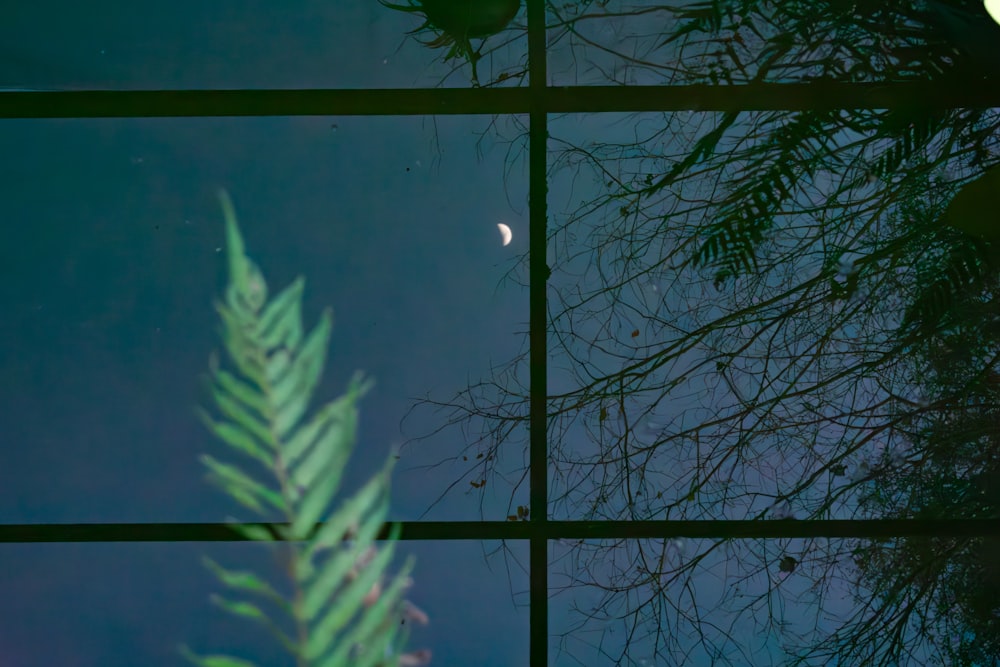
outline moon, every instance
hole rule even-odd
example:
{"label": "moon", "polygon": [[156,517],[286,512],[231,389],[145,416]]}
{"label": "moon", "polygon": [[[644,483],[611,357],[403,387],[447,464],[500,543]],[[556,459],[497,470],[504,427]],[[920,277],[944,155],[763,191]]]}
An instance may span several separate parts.
{"label": "moon", "polygon": [[985,0],[985,6],[987,11],[994,20],[998,23],[1000,23],[1000,0]]}
{"label": "moon", "polygon": [[512,238],[512,231],[509,226],[503,223],[498,223],[497,226],[502,238],[502,245],[507,246],[511,242]]}

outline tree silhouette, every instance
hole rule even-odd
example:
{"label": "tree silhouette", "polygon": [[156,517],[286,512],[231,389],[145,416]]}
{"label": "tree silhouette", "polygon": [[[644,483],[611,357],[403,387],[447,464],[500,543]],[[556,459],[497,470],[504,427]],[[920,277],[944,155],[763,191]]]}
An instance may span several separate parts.
{"label": "tree silhouette", "polygon": [[[946,518],[954,516],[995,519],[1000,517],[1000,442],[997,437],[1000,399],[1000,374],[997,369],[998,334],[996,301],[998,278],[995,268],[984,284],[971,283],[953,298],[947,311],[938,321],[938,329],[922,342],[926,403],[919,412],[911,413],[900,430],[911,443],[909,455],[884,460],[862,497],[862,503],[879,515],[903,518]],[[995,537],[976,538],[899,538],[886,543],[858,544],[853,554],[864,585],[875,597],[890,601],[881,605],[877,621],[857,619],[847,642],[829,642],[820,648],[850,662],[872,654],[878,638],[914,628],[934,646],[935,654],[951,665],[995,665],[1000,655],[1000,573],[997,567],[998,543]],[[878,664],[897,664],[903,647],[899,642],[887,646]]]}
{"label": "tree silhouette", "polygon": [[[942,335],[970,319],[960,313],[990,302],[996,270],[991,239],[971,234],[949,203],[999,161],[1000,116],[993,109],[949,109],[932,101],[879,109],[641,114],[630,117],[599,142],[577,122],[550,124],[551,188],[570,192],[567,214],[550,200],[550,516],[577,519],[813,519],[909,516],[983,516],[973,492],[994,474],[973,441],[915,431],[917,424],[946,418],[938,391],[965,409],[964,428],[973,428],[969,382],[936,385],[926,380]],[[894,540],[884,543],[798,539],[724,541],[631,540],[566,544],[568,585],[600,594],[562,641],[566,653],[595,627],[597,651],[616,664],[638,664],[642,658],[669,664],[799,662],[812,664],[832,655],[857,658],[849,664],[923,664],[934,659],[997,659],[981,589],[958,594],[986,565],[987,541]],[[550,3],[548,46],[552,71],[592,82],[731,85],[768,83],[961,81],[971,86],[996,85],[986,45],[999,33],[975,2],[766,2],[711,0],[679,6],[647,3],[625,10],[600,2]],[[503,488],[502,464],[525,448],[528,391],[516,381],[526,359],[520,356],[493,379],[472,385],[451,400],[424,400],[419,407],[444,410],[446,423],[463,428],[469,448],[488,455],[470,459],[467,477]],[[984,638],[979,658],[966,653],[972,642],[948,643],[924,631],[928,624],[951,622]],[[852,589],[861,605],[841,614],[827,610]],[[977,356],[976,377],[992,378],[995,357]],[[524,475],[510,485],[510,509],[522,502]],[[881,583],[875,575],[889,566],[899,575]],[[703,583],[713,575],[725,582],[709,593]],[[941,606],[950,591],[962,614]],[[620,627],[626,638],[617,644],[607,636]],[[996,339],[980,332],[982,350]]]}
{"label": "tree silhouette", "polygon": [[[378,1],[387,8],[418,15],[424,22],[409,34],[424,34],[430,37],[427,41],[422,41],[423,45],[436,49],[448,46],[444,59],[462,61],[468,64],[471,70],[471,85],[479,87],[478,63],[482,57],[486,39],[503,31],[517,14],[520,8],[520,0],[407,0],[407,4],[397,4],[382,0]],[[473,47],[472,40],[480,40],[479,48]],[[509,73],[497,78],[501,81],[510,77]]]}

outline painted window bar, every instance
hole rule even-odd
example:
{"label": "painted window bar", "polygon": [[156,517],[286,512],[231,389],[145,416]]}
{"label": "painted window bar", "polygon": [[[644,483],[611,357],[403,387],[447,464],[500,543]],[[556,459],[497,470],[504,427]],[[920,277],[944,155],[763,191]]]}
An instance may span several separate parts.
{"label": "painted window bar", "polygon": [[[529,114],[530,282],[530,522],[402,522],[401,540],[528,540],[530,544],[530,664],[534,667],[546,666],[548,638],[547,542],[556,539],[858,537],[947,536],[966,537],[1000,535],[1000,521],[987,519],[914,520],[678,521],[548,521],[546,515],[547,497],[545,240],[547,115],[552,113],[587,112],[804,110],[901,107],[915,104],[943,108],[1000,108],[1000,86],[973,86],[960,82],[758,84],[731,86],[546,87],[544,0],[528,0],[529,82],[528,88],[476,89],[229,90],[0,92],[0,118],[95,118],[348,115]],[[225,523],[116,524],[75,524],[0,525],[0,543],[99,542],[212,542],[245,540]]]}

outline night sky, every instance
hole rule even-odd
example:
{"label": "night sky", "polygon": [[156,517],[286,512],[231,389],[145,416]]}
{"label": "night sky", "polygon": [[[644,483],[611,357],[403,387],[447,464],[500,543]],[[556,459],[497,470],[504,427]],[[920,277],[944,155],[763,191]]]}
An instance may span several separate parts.
{"label": "night sky", "polygon": [[[212,353],[221,349],[216,301],[227,280],[220,187],[232,197],[248,254],[261,268],[273,295],[300,275],[305,278],[304,325],[311,330],[324,308],[332,307],[335,324],[315,405],[339,397],[357,369],[375,380],[375,389],[360,401],[360,433],[342,493],[355,491],[402,445],[392,481],[390,520],[502,520],[528,501],[525,423],[507,435],[484,490],[471,488],[488,421],[444,428],[457,412],[431,410],[424,399],[448,404],[471,385],[510,373],[505,385],[527,389],[528,117],[454,116],[0,120],[0,212],[4,233],[0,256],[0,521],[7,523],[213,522],[257,519],[206,481],[199,454],[237,463],[235,453],[204,430],[195,410],[210,403],[202,381]],[[368,0],[274,0],[37,2],[6,8],[0,21],[0,91],[469,87],[470,68],[417,41],[421,19]],[[209,594],[228,592],[200,562],[205,554],[226,567],[280,576],[274,556],[255,543],[3,544],[0,563],[0,667],[162,667],[186,664],[175,649],[182,642],[200,654],[230,652],[265,666],[292,664],[271,636],[209,604]],[[730,303],[708,288],[688,301],[667,296],[689,268],[664,266],[671,236],[685,233],[666,213],[652,217],[623,269],[612,251],[630,240],[607,221],[627,218],[629,204],[604,170],[584,175],[582,152],[596,144],[621,148],[607,164],[623,173],[637,164],[660,175],[709,126],[710,113],[682,111],[670,114],[560,114],[549,118],[550,154],[549,193],[550,332],[549,397],[580,389],[580,368],[614,374],[634,360],[598,348],[647,354],[671,335],[645,327],[652,311],[677,331],[693,330],[695,317]],[[632,657],[669,633],[676,646],[694,646],[692,664],[713,664],[702,627],[723,635],[756,665],[783,660],[778,633],[824,631],[857,602],[847,580],[819,593],[808,576],[789,577],[775,565],[786,553],[806,554],[816,540],[664,541],[660,577],[672,563],[697,563],[698,576],[651,600],[685,622],[636,627]],[[417,558],[408,598],[429,614],[430,626],[414,628],[408,647],[433,651],[432,666],[514,667],[528,664],[528,544],[458,541],[399,543],[391,573],[411,554]],[[623,540],[594,571],[580,572],[578,553],[561,540],[550,545],[549,665],[609,664],[627,640],[613,630],[630,620],[627,594],[579,626],[601,604],[599,591],[578,584],[637,569],[636,540]],[[583,42],[638,46],[660,37],[639,11],[620,20],[580,21],[573,39],[548,38],[549,85],[664,83],[659,73],[616,61],[607,48],[580,49]],[[799,457],[768,452],[737,466],[744,486],[731,505],[689,503],[676,518],[792,518],[795,511],[773,499]],[[715,383],[698,398],[643,405],[631,443],[644,448],[670,429],[719,417]],[[588,406],[550,419],[551,450],[603,457],[599,433],[613,431],[614,420]],[[479,80],[503,86],[527,86],[524,9],[478,65]],[[560,298],[602,291],[596,271],[616,278],[645,264],[655,266],[616,303],[616,312],[570,322],[577,312],[553,314]],[[597,475],[563,476],[550,467],[550,518],[579,518],[587,509],[566,499],[616,485]],[[689,495],[675,483],[701,453],[677,447],[647,467],[665,494]],[[728,184],[711,173],[684,197],[707,202]],[[574,360],[552,340],[566,324],[588,357]],[[719,609],[721,599],[739,600],[761,594],[738,623]],[[550,3],[549,10],[567,16],[594,3]],[[819,174],[809,183],[822,193],[841,175]],[[694,352],[661,373],[683,378]],[[504,247],[497,223],[510,225],[513,241]],[[848,518],[854,509],[846,500],[829,511]]]}
{"label": "night sky", "polygon": [[[0,121],[4,242],[0,247],[0,366],[4,379],[0,404],[0,505],[5,523],[132,522],[209,522],[251,515],[205,481],[199,453],[233,461],[232,452],[205,432],[194,409],[209,402],[200,382],[212,351],[220,349],[213,303],[225,285],[223,221],[215,190],[231,192],[249,253],[275,292],[300,274],[305,277],[304,324],[311,329],[325,305],[334,308],[334,331],[317,402],[339,396],[357,368],[374,378],[377,386],[362,402],[360,435],[344,491],[351,491],[379,467],[392,447],[436,427],[442,418],[427,414],[399,423],[417,397],[447,398],[520,352],[527,327],[527,289],[503,278],[516,266],[527,242],[527,164],[505,174],[505,149],[476,149],[490,118],[454,117],[342,118],[11,120]],[[451,67],[404,35],[419,22],[369,1],[346,2],[96,3],[34,3],[7,10],[0,29],[0,87],[54,89],[369,87],[469,85],[460,73],[442,84]],[[181,665],[174,646],[183,641],[199,653],[230,652],[269,665],[291,664],[271,637],[209,605],[208,594],[226,592],[200,562],[202,553],[233,569],[277,569],[257,544],[8,544],[0,552],[0,663],[5,667]],[[392,570],[411,552],[418,558],[408,597],[429,613],[431,624],[414,630],[408,646],[433,650],[433,665],[523,665],[528,656],[527,576],[494,557],[489,568],[483,556],[499,543],[401,543]],[[391,519],[466,519],[505,516],[510,492],[499,488],[481,509],[479,497],[461,491],[430,507],[466,468],[425,466],[458,455],[463,445],[452,432],[409,445],[393,476]],[[496,223],[510,224],[514,242],[503,248]],[[507,544],[515,557],[526,565],[527,545]]]}

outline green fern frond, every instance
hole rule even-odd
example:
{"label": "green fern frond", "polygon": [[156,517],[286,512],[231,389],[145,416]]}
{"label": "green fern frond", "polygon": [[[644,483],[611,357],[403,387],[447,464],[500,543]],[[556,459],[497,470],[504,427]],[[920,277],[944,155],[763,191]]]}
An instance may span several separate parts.
{"label": "green fern frond", "polygon": [[[268,520],[278,513],[285,525],[235,524],[234,529],[248,539],[263,541],[284,540],[290,553],[288,569],[295,591],[294,600],[286,600],[268,583],[253,573],[228,570],[207,558],[204,563],[231,592],[257,600],[212,597],[213,602],[231,614],[253,620],[267,628],[295,658],[299,666],[337,667],[366,664],[381,667],[398,664],[407,633],[399,631],[404,589],[414,562],[410,558],[388,585],[382,587],[401,527],[392,525],[387,545],[377,551],[374,546],[388,513],[392,456],[372,479],[337,508],[331,507],[355,441],[358,422],[357,403],[372,385],[359,374],[353,378],[345,395],[318,408],[310,419],[305,417],[312,395],[320,379],[332,326],[332,315],[327,309],[312,332],[303,333],[300,305],[305,281],[300,277],[268,302],[268,287],[259,268],[246,256],[230,198],[223,191],[220,196],[225,218],[229,275],[224,301],[215,305],[222,321],[221,337],[233,370],[222,369],[214,359],[210,364],[209,386],[219,417],[198,411],[208,430],[237,452],[261,464],[255,473],[205,454],[201,458],[211,480],[242,505]],[[198,656],[182,645],[180,654],[200,667],[253,667],[249,661],[224,655]],[[270,602],[281,614],[274,619],[258,603]],[[281,626],[291,624],[295,631],[286,633]]]}

